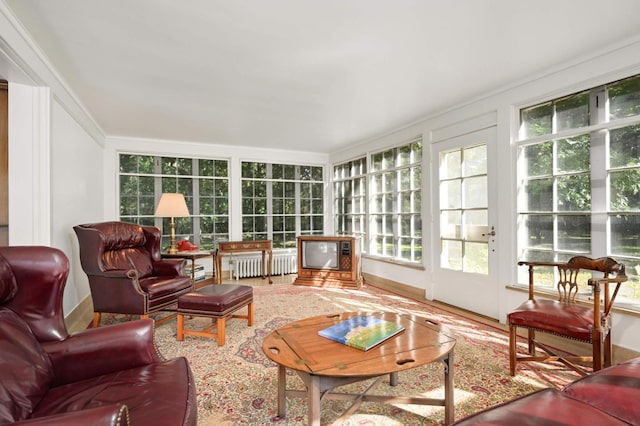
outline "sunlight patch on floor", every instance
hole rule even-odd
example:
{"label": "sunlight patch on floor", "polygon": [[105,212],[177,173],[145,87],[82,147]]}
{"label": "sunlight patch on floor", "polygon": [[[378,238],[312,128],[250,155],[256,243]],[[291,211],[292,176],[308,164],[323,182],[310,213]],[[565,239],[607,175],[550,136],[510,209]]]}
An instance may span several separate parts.
{"label": "sunlight patch on floor", "polygon": [[470,400],[474,398],[475,398],[475,394],[472,392],[468,392],[461,389],[454,389],[454,400],[456,405]]}
{"label": "sunlight patch on floor", "polygon": [[336,422],[331,425],[336,426],[350,426],[355,425],[359,426],[378,425],[384,424],[386,426],[401,426],[404,424],[387,416],[380,415],[366,414],[353,414],[347,419],[342,422]]}
{"label": "sunlight patch on floor", "polygon": [[[440,413],[444,416],[444,406],[438,406],[414,404],[404,404],[394,403],[389,405],[395,407],[399,410],[411,413],[417,416],[424,417],[432,416],[432,415]],[[468,392],[458,389],[454,389],[454,400],[455,406],[475,398],[475,396],[472,392]],[[444,398],[444,387],[441,387],[425,392],[420,393],[415,397],[438,399]]]}

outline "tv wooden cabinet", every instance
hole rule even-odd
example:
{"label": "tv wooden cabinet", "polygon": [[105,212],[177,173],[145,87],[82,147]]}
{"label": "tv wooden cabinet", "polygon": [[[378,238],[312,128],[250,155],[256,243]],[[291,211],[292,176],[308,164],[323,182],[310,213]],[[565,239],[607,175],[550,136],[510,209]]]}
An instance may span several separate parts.
{"label": "tv wooden cabinet", "polygon": [[298,274],[294,284],[299,285],[329,287],[359,288],[362,284],[361,261],[361,238],[344,236],[298,236],[297,249]]}

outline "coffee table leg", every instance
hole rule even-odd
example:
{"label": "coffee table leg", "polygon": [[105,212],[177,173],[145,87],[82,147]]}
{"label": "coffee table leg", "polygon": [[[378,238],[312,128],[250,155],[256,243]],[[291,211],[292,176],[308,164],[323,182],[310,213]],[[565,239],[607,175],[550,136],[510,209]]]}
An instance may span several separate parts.
{"label": "coffee table leg", "polygon": [[443,361],[445,365],[444,386],[445,396],[444,394],[445,404],[445,426],[453,423],[455,415],[454,414],[454,370],[453,372],[454,367],[453,350],[451,350],[448,355]]}
{"label": "coffee table leg", "polygon": [[397,386],[398,384],[398,373],[396,372],[392,373],[391,372],[389,376],[390,378],[390,386]]}
{"label": "coffee table leg", "polygon": [[280,364],[278,367],[278,402],[277,400],[278,408],[278,417],[285,418],[286,414],[286,368]]}
{"label": "coffee table leg", "polygon": [[320,398],[320,377],[316,375],[309,375],[309,383],[307,391],[308,407],[308,426],[320,426],[320,407],[321,403]]}

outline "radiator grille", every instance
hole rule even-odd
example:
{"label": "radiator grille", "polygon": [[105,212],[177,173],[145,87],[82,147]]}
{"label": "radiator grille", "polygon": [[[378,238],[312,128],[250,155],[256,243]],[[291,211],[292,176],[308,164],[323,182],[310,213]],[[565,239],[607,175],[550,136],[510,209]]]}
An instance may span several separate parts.
{"label": "radiator grille", "polygon": [[[257,277],[261,276],[262,255],[251,255],[249,256],[234,256],[230,261],[230,275],[237,280],[241,278],[253,277]],[[283,275],[297,273],[297,257],[295,253],[274,253],[272,264],[272,275]],[[265,274],[268,272],[265,266]]]}

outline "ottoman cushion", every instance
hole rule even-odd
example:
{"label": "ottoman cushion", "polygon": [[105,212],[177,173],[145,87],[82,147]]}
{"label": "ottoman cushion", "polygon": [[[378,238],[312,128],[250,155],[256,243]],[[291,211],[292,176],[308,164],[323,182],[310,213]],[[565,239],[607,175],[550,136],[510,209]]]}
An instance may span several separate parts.
{"label": "ottoman cushion", "polygon": [[239,285],[222,284],[220,285],[210,285],[193,292],[188,293],[179,297],[177,309],[178,313],[217,317],[226,315],[231,311],[235,310],[239,306],[247,305],[253,298],[253,288],[249,286]]}

